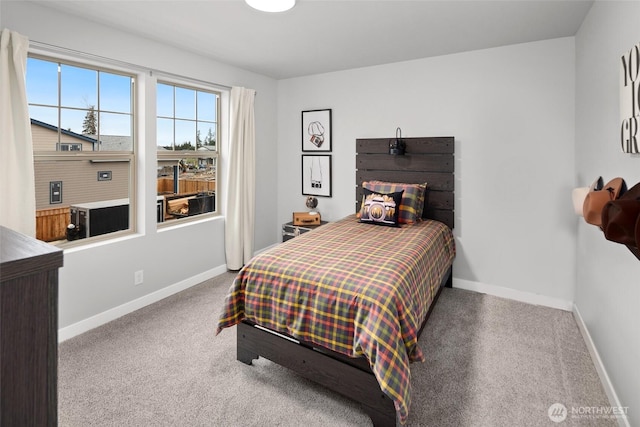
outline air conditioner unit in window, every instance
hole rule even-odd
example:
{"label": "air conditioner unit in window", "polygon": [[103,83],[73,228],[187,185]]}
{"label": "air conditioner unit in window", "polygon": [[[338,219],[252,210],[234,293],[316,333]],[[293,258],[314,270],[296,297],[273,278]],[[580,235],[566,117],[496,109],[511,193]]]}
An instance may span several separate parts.
{"label": "air conditioner unit in window", "polygon": [[83,238],[96,236],[122,230],[129,229],[129,199],[119,199],[113,200],[86,203],[74,205],[70,207],[70,216],[71,222],[78,228],[78,238]]}

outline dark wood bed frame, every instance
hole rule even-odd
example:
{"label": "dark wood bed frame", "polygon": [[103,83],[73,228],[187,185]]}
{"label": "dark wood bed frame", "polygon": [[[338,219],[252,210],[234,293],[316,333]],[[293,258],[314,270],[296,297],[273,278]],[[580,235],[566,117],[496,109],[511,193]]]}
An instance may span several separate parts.
{"label": "dark wood bed frame", "polygon": [[[375,427],[396,426],[396,413],[393,401],[383,393],[365,358],[352,358],[305,342],[301,342],[285,334],[274,332],[243,319],[237,326],[237,359],[249,365],[260,356],[292,370],[302,376],[360,403],[372,420]],[[427,183],[424,218],[436,219],[453,228],[454,222],[454,137],[429,137],[425,138],[402,138],[406,145],[406,154],[402,156],[388,155],[390,138],[356,139],[356,210],[358,210],[362,194],[361,182],[368,180],[379,180],[412,183]],[[420,330],[420,336],[443,287],[452,287],[452,266],[444,276]]]}

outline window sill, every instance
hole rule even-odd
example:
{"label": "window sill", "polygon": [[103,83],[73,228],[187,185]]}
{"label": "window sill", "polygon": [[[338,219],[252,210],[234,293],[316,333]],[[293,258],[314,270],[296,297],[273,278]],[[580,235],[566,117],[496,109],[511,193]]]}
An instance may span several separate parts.
{"label": "window sill", "polygon": [[157,223],[157,232],[161,233],[166,231],[178,229],[195,225],[214,221],[223,220],[224,216],[220,214],[203,214],[190,217],[184,218],[177,220],[168,221],[168,222]]}
{"label": "window sill", "polygon": [[102,246],[126,241],[144,236],[144,234],[131,231],[125,231],[117,233],[112,233],[96,237],[92,237],[90,241],[86,239],[81,239],[62,243],[55,246],[63,250],[65,254],[69,253],[73,253]]}

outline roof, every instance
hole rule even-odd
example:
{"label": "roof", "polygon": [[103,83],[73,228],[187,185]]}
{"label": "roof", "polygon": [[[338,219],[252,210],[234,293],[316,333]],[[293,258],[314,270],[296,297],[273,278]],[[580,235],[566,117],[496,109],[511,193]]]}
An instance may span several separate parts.
{"label": "roof", "polygon": [[[100,135],[100,151],[131,151],[133,148],[133,140],[131,136],[113,135]],[[94,144],[98,141],[95,135],[81,134],[68,130],[60,129],[60,132],[65,135],[87,142]],[[31,118],[31,124],[45,128],[57,132],[59,127]]]}
{"label": "roof", "polygon": [[[61,129],[60,128],[60,132],[65,135],[80,139],[81,140],[86,142],[95,143],[96,139],[84,134],[79,134],[69,130]],[[56,126],[31,118],[31,124],[45,128],[53,131],[58,132],[59,128]]]}

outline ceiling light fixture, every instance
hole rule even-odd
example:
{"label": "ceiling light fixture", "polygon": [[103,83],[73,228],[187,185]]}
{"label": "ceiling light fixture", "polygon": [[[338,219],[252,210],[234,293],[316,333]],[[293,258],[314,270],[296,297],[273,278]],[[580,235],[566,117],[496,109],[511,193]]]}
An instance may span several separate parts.
{"label": "ceiling light fixture", "polygon": [[244,0],[248,5],[255,9],[266,12],[283,12],[289,10],[295,6],[296,0]]}

